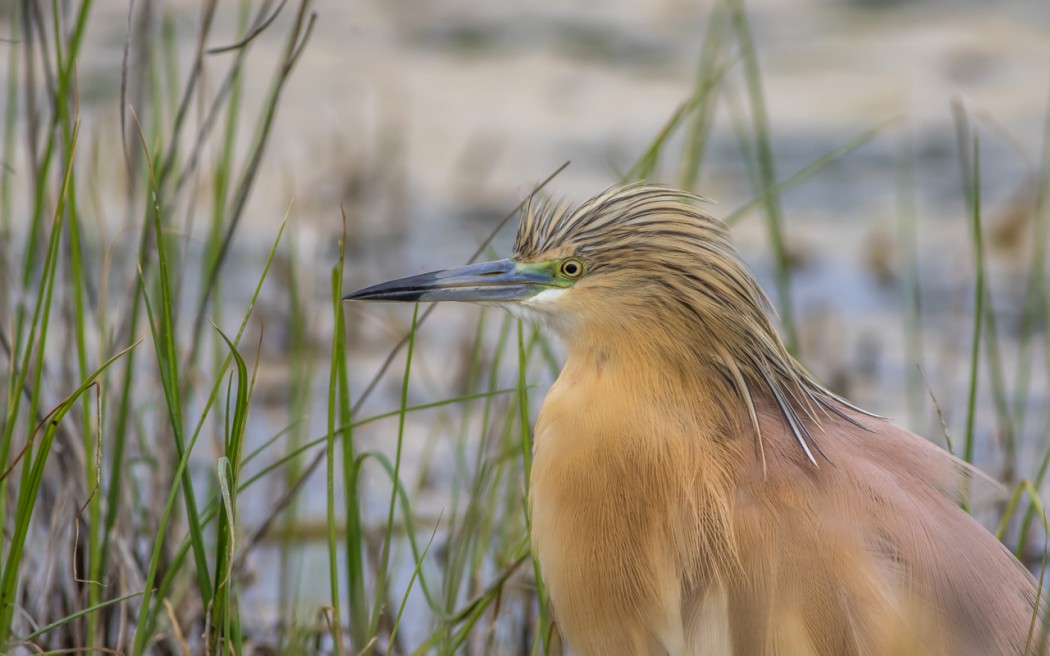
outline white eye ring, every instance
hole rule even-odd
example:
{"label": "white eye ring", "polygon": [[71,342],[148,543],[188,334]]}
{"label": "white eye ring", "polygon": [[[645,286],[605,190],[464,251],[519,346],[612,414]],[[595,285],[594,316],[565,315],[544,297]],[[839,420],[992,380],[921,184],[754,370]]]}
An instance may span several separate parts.
{"label": "white eye ring", "polygon": [[567,278],[574,279],[579,277],[583,274],[584,268],[583,262],[576,258],[568,258],[562,262],[559,269],[561,275]]}

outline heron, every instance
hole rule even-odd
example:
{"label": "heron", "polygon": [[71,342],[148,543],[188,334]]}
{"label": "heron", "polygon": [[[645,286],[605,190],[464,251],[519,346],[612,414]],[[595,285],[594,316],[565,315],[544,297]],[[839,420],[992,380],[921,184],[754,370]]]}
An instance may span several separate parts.
{"label": "heron", "polygon": [[1036,579],[1000,541],[960,506],[960,489],[980,474],[933,443],[853,404],[825,388],[789,353],[773,325],[771,303],[730,242],[726,225],[702,209],[701,199],[687,192],[650,184],[616,186],[576,206],[541,198],[524,206],[510,258],[386,281],[345,296],[348,300],[417,302],[460,301],[501,307],[554,331],[565,345],[565,365],[547,393],[534,428],[529,498],[532,551],[546,586],[557,627],[572,653],[581,655],[656,654],[819,656],[920,654],[985,656],[1041,653],[1042,607]]}

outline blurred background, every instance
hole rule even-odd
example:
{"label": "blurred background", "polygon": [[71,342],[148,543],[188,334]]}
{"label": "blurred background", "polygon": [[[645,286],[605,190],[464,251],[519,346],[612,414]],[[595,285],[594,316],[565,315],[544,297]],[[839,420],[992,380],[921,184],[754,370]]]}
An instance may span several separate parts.
{"label": "blurred background", "polygon": [[[413,307],[339,304],[335,296],[381,280],[463,263],[496,231],[481,257],[504,257],[514,237],[515,208],[544,180],[542,193],[579,202],[620,181],[642,178],[691,189],[731,223],[735,242],[778,308],[783,332],[803,363],[833,390],[952,449],[1003,482],[1007,492],[976,510],[1035,570],[1043,559],[1044,534],[1034,500],[1050,451],[1050,310],[1046,288],[1050,11],[1044,0],[765,0],[558,2],[399,1],[9,0],[0,5],[3,171],[0,205],[0,336],[4,560],[0,639],[17,653],[82,645],[152,653],[539,653],[547,649],[550,626],[527,551],[521,462],[527,427],[558,368],[560,346],[497,312],[440,305],[412,335]],[[246,368],[241,373],[219,331],[236,342]],[[93,371],[138,339],[141,343],[95,377]],[[64,419],[45,429],[52,408]]]}

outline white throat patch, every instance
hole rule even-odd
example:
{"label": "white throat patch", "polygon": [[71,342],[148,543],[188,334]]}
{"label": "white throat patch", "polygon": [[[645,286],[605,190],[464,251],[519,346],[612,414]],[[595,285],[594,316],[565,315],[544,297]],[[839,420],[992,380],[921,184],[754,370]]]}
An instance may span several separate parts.
{"label": "white throat patch", "polygon": [[523,305],[530,306],[534,306],[538,308],[549,305],[556,302],[560,297],[568,291],[568,288],[550,288],[542,291],[521,303]]}
{"label": "white throat patch", "polygon": [[516,318],[532,322],[556,330],[564,317],[558,310],[557,303],[561,296],[567,292],[569,288],[553,288],[544,290],[524,301],[502,303],[498,304]]}

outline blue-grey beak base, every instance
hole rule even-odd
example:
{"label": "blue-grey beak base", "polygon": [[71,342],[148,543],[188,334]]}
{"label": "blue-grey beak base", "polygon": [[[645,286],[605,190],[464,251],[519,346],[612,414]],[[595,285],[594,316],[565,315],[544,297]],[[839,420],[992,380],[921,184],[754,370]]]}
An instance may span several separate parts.
{"label": "blue-grey beak base", "polygon": [[346,295],[342,300],[401,302],[422,302],[455,301],[480,303],[518,301],[526,299],[550,286],[551,280],[549,274],[521,268],[513,261],[505,259],[497,261],[474,264],[433,272],[426,273],[377,284]]}

